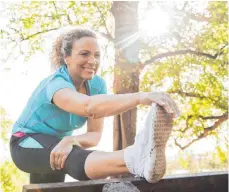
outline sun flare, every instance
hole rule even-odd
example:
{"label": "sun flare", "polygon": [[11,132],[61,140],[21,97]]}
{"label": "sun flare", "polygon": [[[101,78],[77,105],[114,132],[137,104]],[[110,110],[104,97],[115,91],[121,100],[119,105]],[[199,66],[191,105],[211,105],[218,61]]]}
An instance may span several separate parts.
{"label": "sun flare", "polygon": [[170,23],[169,15],[165,12],[160,9],[152,9],[144,14],[143,18],[141,19],[139,24],[141,33],[149,37],[159,36],[169,31],[169,27]]}

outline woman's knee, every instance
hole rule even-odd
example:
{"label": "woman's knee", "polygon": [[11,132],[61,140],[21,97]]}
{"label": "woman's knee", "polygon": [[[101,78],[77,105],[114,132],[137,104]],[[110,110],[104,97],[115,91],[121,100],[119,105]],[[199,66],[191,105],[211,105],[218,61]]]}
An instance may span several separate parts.
{"label": "woman's knee", "polygon": [[61,173],[49,174],[41,174],[34,173],[30,174],[30,184],[46,183],[53,183],[60,182],[64,182],[65,178],[65,174]]}
{"label": "woman's knee", "polygon": [[88,156],[92,151],[86,150],[79,148],[75,147],[69,155],[69,156],[66,161],[65,166],[65,172],[75,179],[78,180],[90,180],[90,178],[86,175],[85,168],[85,163]]}

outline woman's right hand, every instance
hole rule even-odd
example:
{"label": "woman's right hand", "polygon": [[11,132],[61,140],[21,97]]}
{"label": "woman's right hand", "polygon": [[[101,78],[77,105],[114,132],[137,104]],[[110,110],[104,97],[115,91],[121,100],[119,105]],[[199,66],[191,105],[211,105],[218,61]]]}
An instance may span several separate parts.
{"label": "woman's right hand", "polygon": [[173,117],[177,117],[180,116],[180,113],[178,108],[176,104],[173,99],[172,99],[168,93],[158,92],[140,92],[139,99],[139,104],[146,105],[151,105],[152,103],[156,103],[161,106],[165,109],[167,113],[173,114]]}

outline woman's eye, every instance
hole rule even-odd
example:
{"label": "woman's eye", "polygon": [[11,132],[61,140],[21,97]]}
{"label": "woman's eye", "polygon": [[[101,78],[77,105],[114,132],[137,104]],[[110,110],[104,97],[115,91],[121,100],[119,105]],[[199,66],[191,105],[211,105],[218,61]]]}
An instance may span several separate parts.
{"label": "woman's eye", "polygon": [[101,57],[100,56],[100,54],[94,56],[97,58]]}
{"label": "woman's eye", "polygon": [[87,56],[90,54],[88,53],[83,53],[80,55]]}

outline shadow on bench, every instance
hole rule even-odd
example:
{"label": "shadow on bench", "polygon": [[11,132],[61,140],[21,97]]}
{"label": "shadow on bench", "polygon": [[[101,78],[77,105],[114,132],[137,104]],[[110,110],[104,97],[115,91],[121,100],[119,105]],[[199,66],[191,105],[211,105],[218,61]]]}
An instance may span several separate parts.
{"label": "shadow on bench", "polygon": [[[42,184],[35,184],[25,185],[23,188],[23,192],[102,192],[102,191],[106,192],[110,191],[113,192],[117,192],[121,191],[126,192],[135,192],[139,191],[144,192],[228,192],[228,172],[216,172],[214,173],[201,173],[190,175],[175,175],[166,177],[157,183],[153,184],[148,183],[145,179],[141,178],[132,178],[118,179],[100,180],[96,180],[77,182],[73,182]],[[124,186],[122,189],[122,185]]]}

